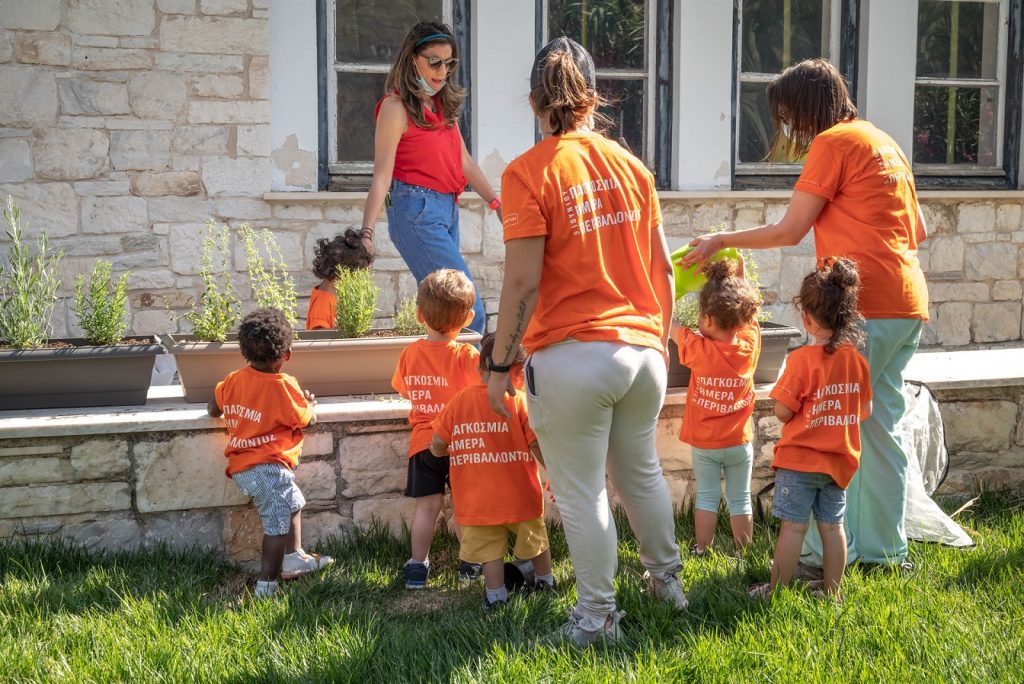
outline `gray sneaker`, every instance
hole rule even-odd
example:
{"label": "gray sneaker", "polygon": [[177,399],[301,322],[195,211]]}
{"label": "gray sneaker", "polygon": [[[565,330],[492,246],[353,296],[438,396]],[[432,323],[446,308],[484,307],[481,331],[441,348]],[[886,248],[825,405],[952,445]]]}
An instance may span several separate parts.
{"label": "gray sneaker", "polygon": [[578,648],[585,648],[593,645],[616,646],[625,638],[619,623],[626,612],[622,611],[614,611],[608,615],[602,628],[595,631],[584,630],[581,626],[578,617],[573,610],[569,612],[569,620],[548,637],[547,642],[552,645],[566,643]]}
{"label": "gray sneaker", "polygon": [[645,572],[644,579],[652,593],[661,601],[673,607],[678,610],[685,610],[688,606],[688,601],[678,576],[675,572],[668,574],[665,579],[660,580],[652,576],[649,572]]}

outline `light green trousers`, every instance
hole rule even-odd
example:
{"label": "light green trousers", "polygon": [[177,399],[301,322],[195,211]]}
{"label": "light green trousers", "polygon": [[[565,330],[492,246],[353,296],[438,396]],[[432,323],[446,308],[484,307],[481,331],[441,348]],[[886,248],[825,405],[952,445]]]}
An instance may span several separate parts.
{"label": "light green trousers", "polygon": [[[847,510],[844,522],[848,547],[847,562],[861,561],[882,564],[899,564],[905,559],[908,549],[904,523],[904,511],[906,499],[907,457],[896,431],[896,426],[906,408],[902,393],[904,370],[917,349],[923,324],[921,319],[868,319],[866,323],[866,354],[871,373],[873,398],[871,418],[861,424],[861,439],[862,451],[860,465],[847,490]],[[812,523],[805,538],[801,562],[816,567],[822,567],[822,546],[816,527]]]}

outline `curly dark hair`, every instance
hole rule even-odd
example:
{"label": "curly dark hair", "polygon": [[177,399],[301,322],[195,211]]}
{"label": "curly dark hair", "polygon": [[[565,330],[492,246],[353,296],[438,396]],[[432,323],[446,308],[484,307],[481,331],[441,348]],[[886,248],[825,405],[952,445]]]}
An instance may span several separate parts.
{"label": "curly dark hair", "polygon": [[[479,366],[480,372],[489,371],[487,360],[491,358],[493,352],[495,341],[495,334],[492,332],[484,335],[480,344]],[[515,358],[507,364],[514,367],[523,365],[526,360],[526,353],[522,346],[519,345]]]}
{"label": "curly dark hair", "polygon": [[831,339],[825,346],[826,353],[832,354],[843,343],[858,345],[864,340],[862,325],[864,319],[858,308],[860,281],[857,265],[849,259],[829,257],[821,260],[817,268],[803,279],[798,296],[794,298],[794,304],[811,316],[817,323],[832,331]]}
{"label": "curly dark hair", "polygon": [[738,275],[738,263],[731,259],[723,259],[707,263],[702,269],[707,279],[699,295],[699,305],[701,313],[710,317],[717,327],[723,330],[729,330],[748,325],[755,320],[761,305],[761,296],[745,278]]}
{"label": "curly dark hair", "polygon": [[290,349],[294,334],[292,327],[282,312],[272,308],[264,308],[256,310],[245,316],[240,325],[238,336],[240,350],[246,361],[253,365],[268,365],[282,359]]}
{"label": "curly dark hair", "polygon": [[336,275],[339,266],[351,270],[370,267],[372,258],[363,244],[359,233],[350,228],[342,235],[337,235],[331,240],[324,238],[318,239],[314,250],[313,271],[314,275],[322,279],[333,279]]}

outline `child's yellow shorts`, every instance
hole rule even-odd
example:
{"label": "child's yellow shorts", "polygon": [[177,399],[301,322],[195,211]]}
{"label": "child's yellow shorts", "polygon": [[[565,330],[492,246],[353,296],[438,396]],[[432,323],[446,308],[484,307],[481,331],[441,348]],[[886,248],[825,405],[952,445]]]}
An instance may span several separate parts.
{"label": "child's yellow shorts", "polygon": [[549,549],[549,543],[543,515],[535,519],[503,525],[479,526],[462,525],[461,531],[460,560],[472,563],[481,563],[504,559],[508,549],[508,534],[512,533],[515,537],[514,556],[518,559],[532,559]]}

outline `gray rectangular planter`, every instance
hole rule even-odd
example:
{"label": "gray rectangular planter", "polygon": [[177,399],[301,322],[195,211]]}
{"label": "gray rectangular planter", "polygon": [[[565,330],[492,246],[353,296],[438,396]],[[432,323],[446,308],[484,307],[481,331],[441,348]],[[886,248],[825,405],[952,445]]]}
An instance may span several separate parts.
{"label": "gray rectangular planter", "polygon": [[[761,352],[754,376],[754,383],[772,383],[776,381],[788,351],[790,342],[803,336],[799,330],[790,326],[769,322],[765,322],[761,324],[762,333]],[[668,376],[668,387],[687,387],[691,376],[690,369],[679,362],[678,347],[671,339],[669,343],[670,361]]]}
{"label": "gray rectangular planter", "polygon": [[138,344],[95,346],[80,338],[53,340],[75,346],[24,350],[0,350],[0,410],[102,406],[146,405],[155,356],[164,352],[155,338],[140,336],[131,339],[147,340]]}
{"label": "gray rectangular planter", "polygon": [[[358,394],[393,393],[391,381],[403,348],[420,338],[415,336],[341,339],[334,330],[297,331],[298,338],[292,344],[292,356],[282,370],[296,378],[302,388],[319,397]],[[192,335],[164,335],[160,338],[168,351],[174,354],[186,401],[192,403],[205,403],[213,399],[215,386],[229,373],[245,366],[235,334],[223,343],[197,341]],[[460,342],[478,344],[481,338],[479,334],[466,332],[457,337]]]}

